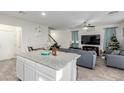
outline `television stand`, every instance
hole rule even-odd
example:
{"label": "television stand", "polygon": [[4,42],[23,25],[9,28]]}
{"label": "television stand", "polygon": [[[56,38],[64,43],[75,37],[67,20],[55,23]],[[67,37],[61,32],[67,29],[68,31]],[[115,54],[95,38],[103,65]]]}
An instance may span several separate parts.
{"label": "television stand", "polygon": [[88,51],[96,51],[98,57],[99,55],[99,47],[91,46],[82,46],[82,49]]}
{"label": "television stand", "polygon": [[76,47],[78,48],[74,47],[70,47],[68,48],[75,49],[82,49],[80,48]]}

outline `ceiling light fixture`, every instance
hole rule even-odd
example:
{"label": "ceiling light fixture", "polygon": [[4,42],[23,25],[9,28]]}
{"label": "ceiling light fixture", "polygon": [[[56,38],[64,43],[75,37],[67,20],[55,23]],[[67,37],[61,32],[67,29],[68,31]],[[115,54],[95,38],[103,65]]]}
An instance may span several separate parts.
{"label": "ceiling light fixture", "polygon": [[46,13],[44,12],[41,13],[42,16],[46,16]]}
{"label": "ceiling light fixture", "polygon": [[86,26],[82,28],[85,30],[88,30],[88,27]]}

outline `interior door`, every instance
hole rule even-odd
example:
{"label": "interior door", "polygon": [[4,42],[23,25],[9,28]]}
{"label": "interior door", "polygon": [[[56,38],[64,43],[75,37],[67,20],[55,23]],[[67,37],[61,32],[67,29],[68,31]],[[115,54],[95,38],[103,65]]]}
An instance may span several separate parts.
{"label": "interior door", "polygon": [[10,59],[11,58],[15,57],[16,47],[16,32],[14,31],[0,31],[0,60]]}

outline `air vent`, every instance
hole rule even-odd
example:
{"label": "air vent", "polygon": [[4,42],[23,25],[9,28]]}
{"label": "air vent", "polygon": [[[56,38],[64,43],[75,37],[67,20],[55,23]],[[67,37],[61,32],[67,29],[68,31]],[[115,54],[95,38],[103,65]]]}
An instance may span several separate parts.
{"label": "air vent", "polygon": [[26,13],[23,11],[19,11],[18,13],[23,15],[24,14]]}
{"label": "air vent", "polygon": [[56,30],[56,29],[52,27],[48,27],[48,29],[55,30]]}
{"label": "air vent", "polygon": [[112,15],[116,15],[120,12],[118,11],[112,11],[107,13],[109,14],[107,15],[114,16]]}

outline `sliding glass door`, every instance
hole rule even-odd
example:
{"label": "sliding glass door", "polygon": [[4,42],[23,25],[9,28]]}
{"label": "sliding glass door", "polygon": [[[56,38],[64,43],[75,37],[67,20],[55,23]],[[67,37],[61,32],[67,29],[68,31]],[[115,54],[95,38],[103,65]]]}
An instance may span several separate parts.
{"label": "sliding glass door", "polygon": [[104,41],[104,50],[107,50],[108,45],[112,36],[115,35],[116,37],[116,27],[111,27],[113,28],[105,28]]}
{"label": "sliding glass door", "polygon": [[72,47],[77,48],[79,47],[79,40],[78,35],[78,31],[72,31]]}

